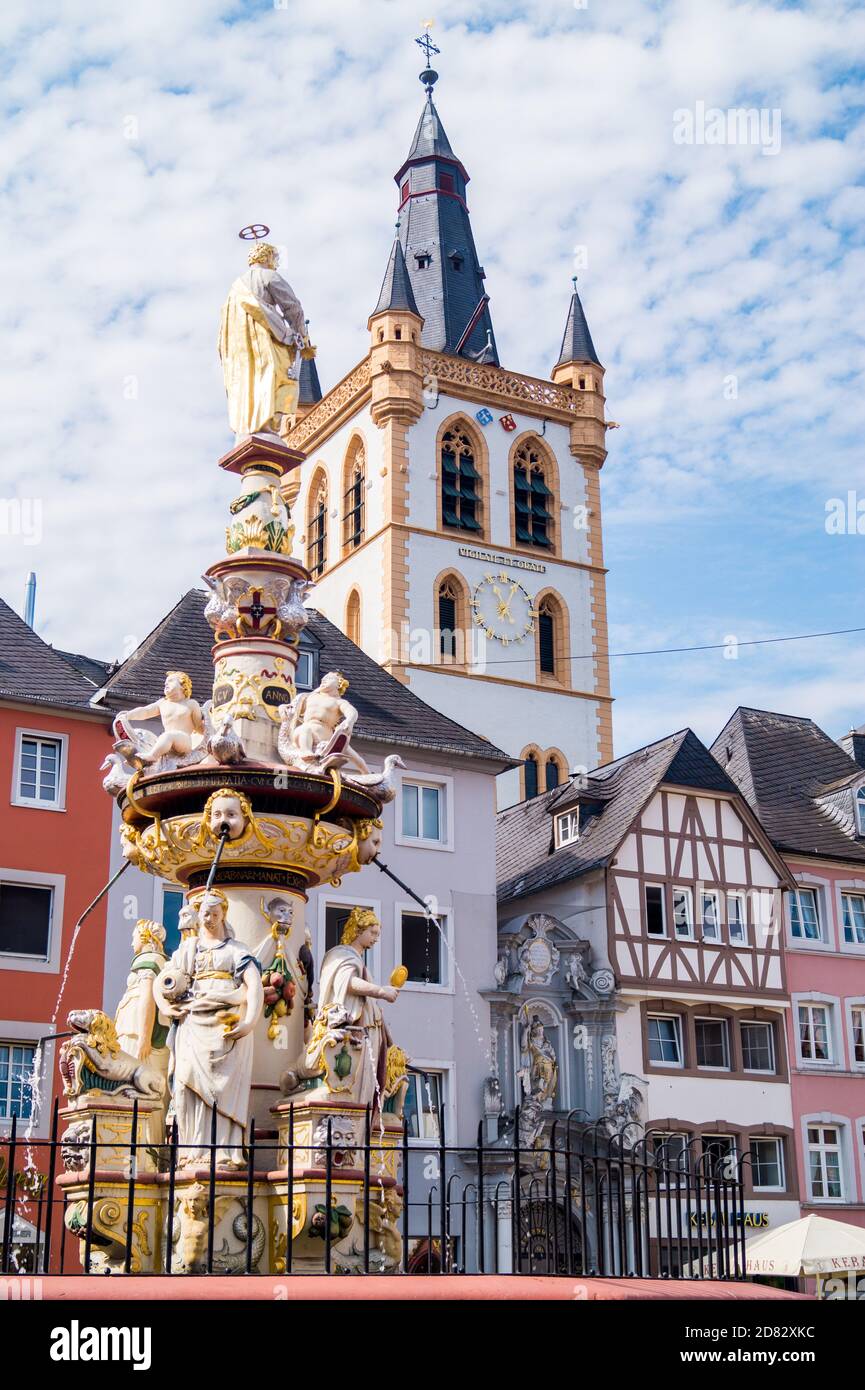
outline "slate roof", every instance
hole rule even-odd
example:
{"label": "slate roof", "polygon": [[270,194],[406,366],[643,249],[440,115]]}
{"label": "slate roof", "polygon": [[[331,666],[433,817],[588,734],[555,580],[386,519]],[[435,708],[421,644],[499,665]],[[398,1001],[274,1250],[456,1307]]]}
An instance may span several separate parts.
{"label": "slate roof", "polygon": [[576,288],[572,295],[557,366],[570,363],[590,362],[602,366],[593,343],[584,311]]}
{"label": "slate roof", "polygon": [[[484,275],[476,252],[466,200],[467,172],[454,154],[430,95],[426,100],[409,154],[394,177],[400,190],[399,236],[417,310],[424,320],[421,338],[424,347],[452,355],[485,295]],[[461,352],[471,358],[486,352],[485,360],[499,364],[489,307],[486,303]],[[405,201],[402,191],[408,181],[411,196]],[[419,264],[418,257],[430,257],[428,265]],[[451,180],[452,187],[442,189],[444,181]]]}
{"label": "slate roof", "polygon": [[404,310],[419,315],[401,244],[397,237],[394,242],[386,269],[377,303],[372,315],[391,310]]}
{"label": "slate roof", "polygon": [[299,404],[314,404],[322,399],[322,391],[315,359],[302,359],[299,374]]}
{"label": "slate roof", "polygon": [[[499,813],[497,831],[497,876],[499,901],[513,900],[569,880],[608,864],[641,809],[662,782],[701,790],[722,791],[738,797],[738,789],[691,730],[687,728],[591,772],[581,785],[577,779]],[[554,815],[578,800],[583,807],[579,841],[554,850]]]}
{"label": "slate roof", "polygon": [[[484,760],[492,773],[514,765],[513,760],[485,739],[475,735],[426,704],[353,643],[322,615],[310,608],[310,623],[305,631],[319,650],[319,672],[338,669],[350,680],[349,698],[358,710],[357,737],[395,747],[408,746],[454,756]],[[213,694],[212,631],[203,616],[209,593],[195,589],[188,591],[107,683],[103,700],[113,709],[152,701],[162,694],[166,670],[180,668],[191,676],[194,696],[202,703]]]}
{"label": "slate roof", "polygon": [[740,788],[776,848],[783,852],[865,862],[865,843],[845,833],[840,824],[844,819],[834,792],[861,777],[862,768],[811,719],[742,707],[738,708],[711,747],[715,757]]}
{"label": "slate roof", "polygon": [[72,659],[61,653],[45,642],[4,602],[0,599],[0,697],[68,708],[87,707],[98,685],[77,668]]}

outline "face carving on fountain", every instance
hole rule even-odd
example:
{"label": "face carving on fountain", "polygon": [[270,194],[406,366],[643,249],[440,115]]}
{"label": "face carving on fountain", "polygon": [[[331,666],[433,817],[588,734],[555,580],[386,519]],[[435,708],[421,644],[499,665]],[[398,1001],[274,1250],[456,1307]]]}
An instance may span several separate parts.
{"label": "face carving on fountain", "polygon": [[243,834],[247,823],[240,800],[236,795],[218,795],[211,803],[209,823],[211,833],[218,838],[227,832],[229,840],[236,840]]}

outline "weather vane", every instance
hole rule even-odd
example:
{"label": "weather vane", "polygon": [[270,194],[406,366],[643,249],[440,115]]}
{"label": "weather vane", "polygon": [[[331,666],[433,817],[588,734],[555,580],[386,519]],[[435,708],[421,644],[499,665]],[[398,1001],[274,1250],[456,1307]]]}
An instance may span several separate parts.
{"label": "weather vane", "polygon": [[424,34],[414,40],[424,50],[426,61],[426,68],[420,75],[420,79],[425,85],[428,95],[431,95],[433,86],[438,78],[438,74],[432,69],[430,61],[433,54],[438,55],[441,51],[432,41],[429,33],[434,21],[430,19],[424,23]]}

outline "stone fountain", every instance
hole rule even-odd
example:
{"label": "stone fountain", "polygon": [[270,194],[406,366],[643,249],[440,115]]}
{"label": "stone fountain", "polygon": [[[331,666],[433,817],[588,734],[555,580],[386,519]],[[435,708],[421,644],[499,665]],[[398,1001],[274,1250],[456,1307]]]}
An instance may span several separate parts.
{"label": "stone fountain", "polygon": [[[168,671],[161,700],[117,716],[114,769],[105,782],[120,806],[122,852],[132,864],[185,890],[181,945],[168,959],[161,923],[137,923],[128,986],[114,1020],[99,1010],[74,1011],[60,1060],[66,1102],[62,1157],[67,1229],[80,1237],[92,1271],[177,1272],[252,1270],[263,1273],[322,1269],[326,1245],[333,1270],[357,1269],[364,1254],[364,1221],[378,1268],[392,1268],[398,1259],[399,1163],[407,1059],[387,1033],[379,1004],[395,1000],[402,976],[378,985],[363,965],[380,928],[371,912],[354,909],[339,945],[325,955],[316,1003],[314,962],[304,918],[309,889],[335,883],[374,858],[380,839],[382,804],[394,794],[388,776],[370,769],[351,744],[356,715],[340,672],[325,674],[318,689],[298,696],[294,680],[310,575],[291,554],[293,529],[283,493],[304,456],[283,443],[296,407],[299,360],[316,352],[304,335],[303,314],[268,244],[257,241],[223,308],[220,347],[235,445],[218,463],[239,480],[226,532],[225,554],[203,576],[212,593],[205,612],[214,636],[212,697],[200,706],[184,671]],[[370,1124],[374,1147],[365,1166],[364,1135]]]}

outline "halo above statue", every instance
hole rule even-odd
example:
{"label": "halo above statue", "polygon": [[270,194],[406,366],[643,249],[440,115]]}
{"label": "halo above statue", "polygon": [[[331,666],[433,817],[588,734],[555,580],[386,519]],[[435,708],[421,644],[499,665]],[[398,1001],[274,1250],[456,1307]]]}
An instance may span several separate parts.
{"label": "halo above statue", "polygon": [[259,240],[269,235],[270,229],[266,224],[250,224],[238,232],[239,239],[248,240]]}

